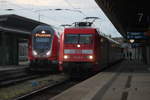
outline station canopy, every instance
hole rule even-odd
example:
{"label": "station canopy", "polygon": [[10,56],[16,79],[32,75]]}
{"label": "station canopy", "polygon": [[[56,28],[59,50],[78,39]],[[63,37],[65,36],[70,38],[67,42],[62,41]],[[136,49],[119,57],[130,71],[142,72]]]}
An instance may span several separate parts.
{"label": "station canopy", "polygon": [[10,15],[0,15],[0,33],[1,31],[8,32],[17,33],[21,34],[25,34],[29,35],[34,28],[39,25],[44,24],[46,24],[38,21],[37,21],[27,18],[17,15],[13,14],[8,14]]}
{"label": "station canopy", "polygon": [[143,32],[147,31],[150,26],[150,5],[148,0],[95,0],[97,3],[102,9],[111,21],[121,34],[125,37],[127,36],[127,32]]}

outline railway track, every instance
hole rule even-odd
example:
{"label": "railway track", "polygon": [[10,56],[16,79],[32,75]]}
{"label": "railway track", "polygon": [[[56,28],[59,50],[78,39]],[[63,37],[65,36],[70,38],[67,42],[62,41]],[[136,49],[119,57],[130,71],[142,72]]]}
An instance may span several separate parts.
{"label": "railway track", "polygon": [[[0,75],[1,76],[5,76],[3,79],[0,79],[1,83],[0,84],[5,83],[4,85],[8,86],[8,82],[11,86],[14,83],[19,82],[24,80],[28,80],[24,82],[26,83],[22,85],[20,85],[20,88],[16,87],[17,88],[12,88],[11,90],[15,89],[15,91],[11,91],[13,92],[9,94],[13,96],[10,96],[9,99],[8,99],[7,94],[8,96],[7,92],[8,88],[5,93],[3,96],[2,94],[3,98],[7,98],[2,100],[47,100],[53,97],[69,88],[82,81],[92,76],[88,76],[83,78],[77,79],[75,77],[75,79],[71,77],[71,78],[62,74],[58,75],[55,77],[47,78],[46,81],[46,85],[44,82],[44,85],[40,84],[44,81],[45,81],[44,77],[40,78],[42,79],[42,81],[34,80],[34,79],[38,79],[39,75],[37,76],[33,74],[33,76],[30,72],[29,76],[25,75],[27,74],[27,71],[25,70],[20,70],[16,71],[11,71],[7,77],[6,76],[5,77],[6,73],[1,74]],[[33,79],[31,78],[35,78],[31,81],[27,81],[30,79]],[[3,93],[3,91],[0,91],[0,93]],[[61,78],[56,79],[58,78],[57,77],[61,77]],[[28,89],[32,88],[33,89],[29,90]],[[21,86],[25,86],[25,88],[23,87]],[[31,86],[34,85],[35,83],[35,86]],[[27,88],[28,91],[26,91]],[[53,75],[48,75],[51,76]],[[24,92],[21,91],[23,90]],[[17,92],[19,91],[20,93]],[[20,83],[22,84],[22,82]],[[15,85],[17,85],[16,83]],[[38,86],[39,84],[39,88]],[[19,90],[17,89],[21,89]],[[7,73],[8,74],[8,71]],[[23,88],[25,89],[22,89]]]}
{"label": "railway track", "polygon": [[84,79],[86,78],[77,80],[75,79],[70,79],[68,76],[68,78],[58,81],[52,81],[51,84],[48,85],[44,87],[31,92],[26,94],[13,99],[14,100],[47,100],[55,96],[69,88],[75,85],[84,80],[86,80]]}
{"label": "railway track", "polygon": [[69,79],[70,78],[66,76],[68,75],[65,75],[61,73],[62,74],[45,75],[44,77],[44,75],[40,77],[35,78],[26,80],[27,81],[20,82],[16,84],[12,84],[8,86],[2,87],[0,89],[0,100],[21,100],[27,97],[29,97],[34,94],[39,93],[37,92],[43,91],[48,88],[50,88],[63,83]]}
{"label": "railway track", "polygon": [[27,69],[25,68],[21,68],[23,69],[11,70],[1,71],[0,74],[0,78],[1,76],[0,81],[0,87],[8,86],[13,84],[17,83],[31,79],[45,76],[46,75],[42,74],[29,73]]}
{"label": "railway track", "polygon": [[55,96],[69,88],[75,85],[81,81],[76,81],[64,80],[66,81],[58,82],[54,85],[52,87],[51,85],[38,90],[32,92],[23,96],[13,99],[16,100],[47,100]]}
{"label": "railway track", "polygon": [[96,74],[90,75],[83,75],[82,77],[82,74],[80,78],[78,75],[80,74],[77,74],[77,77],[69,77],[69,79],[60,81],[55,83],[55,84],[44,87],[40,89],[34,91],[23,96],[19,97],[18,97],[12,100],[48,100],[52,98],[60,93],[61,93],[71,87],[85,80],[85,79],[89,79],[88,78],[93,76],[94,75]]}

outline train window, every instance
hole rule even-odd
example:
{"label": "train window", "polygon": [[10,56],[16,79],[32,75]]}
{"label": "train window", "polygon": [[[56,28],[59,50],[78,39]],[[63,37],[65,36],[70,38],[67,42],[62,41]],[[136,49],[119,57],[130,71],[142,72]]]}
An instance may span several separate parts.
{"label": "train window", "polygon": [[34,46],[36,46],[33,48],[38,49],[49,49],[50,47],[48,43],[44,44],[40,44],[36,43]]}
{"label": "train window", "polygon": [[79,44],[77,43],[82,44],[91,44],[92,42],[92,35],[90,34],[66,34],[65,37],[65,43],[66,43],[70,44],[68,43],[73,44]]}
{"label": "train window", "polygon": [[91,44],[92,42],[92,35],[90,34],[86,34],[84,35],[80,34],[79,43],[82,44]]}
{"label": "train window", "polygon": [[74,43],[77,44],[78,43],[79,35],[77,34],[66,34],[65,37],[65,43],[69,43],[67,44],[71,43],[70,44]]}
{"label": "train window", "polygon": [[38,37],[34,37],[33,39],[33,43],[34,49],[49,49],[51,44],[51,40],[53,39],[49,38],[46,38]]}

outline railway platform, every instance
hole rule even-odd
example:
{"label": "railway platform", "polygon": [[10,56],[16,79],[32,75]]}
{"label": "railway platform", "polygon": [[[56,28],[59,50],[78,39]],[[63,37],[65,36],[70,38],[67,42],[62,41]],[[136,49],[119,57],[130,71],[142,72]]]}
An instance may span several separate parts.
{"label": "railway platform", "polygon": [[108,69],[103,71],[92,77],[74,86],[60,94],[49,100],[150,100],[150,66],[148,65],[146,65],[141,62],[137,61],[130,61],[126,60],[118,64],[113,66]]}

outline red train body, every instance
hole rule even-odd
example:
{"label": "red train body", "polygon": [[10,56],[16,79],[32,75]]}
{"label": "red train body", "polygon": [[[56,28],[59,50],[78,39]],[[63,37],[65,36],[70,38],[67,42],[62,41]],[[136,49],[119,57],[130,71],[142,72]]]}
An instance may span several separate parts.
{"label": "red train body", "polygon": [[81,73],[81,70],[86,71],[97,72],[103,68],[121,59],[121,49],[118,43],[112,40],[101,35],[100,34],[97,30],[96,28],[86,27],[77,27],[73,28],[65,28],[64,32],[65,33],[61,34],[60,42],[59,61],[60,67],[67,71],[71,71],[80,70]]}
{"label": "red train body", "polygon": [[[40,25],[36,27],[32,32],[32,34],[29,40],[28,56],[30,63],[31,68],[34,68],[34,70],[40,69],[40,70],[42,69],[43,71],[43,67],[47,69],[47,68],[51,70],[51,69],[55,69],[58,63],[59,45],[59,36],[57,32],[50,26],[46,25]],[[39,66],[41,67],[38,67]]]}

